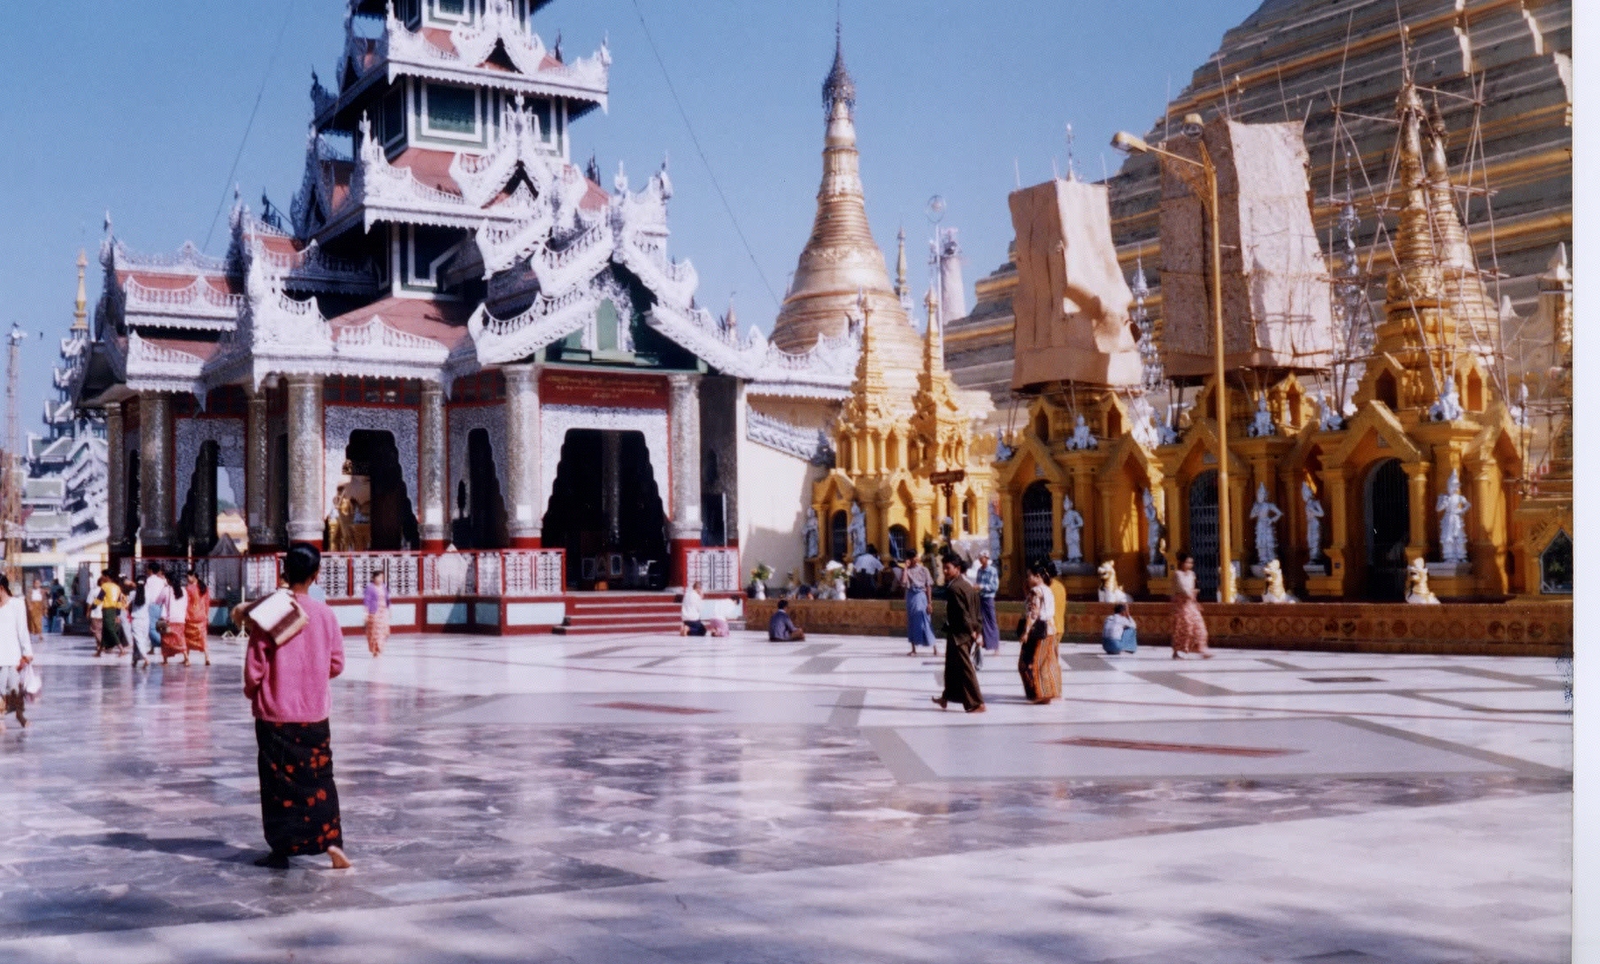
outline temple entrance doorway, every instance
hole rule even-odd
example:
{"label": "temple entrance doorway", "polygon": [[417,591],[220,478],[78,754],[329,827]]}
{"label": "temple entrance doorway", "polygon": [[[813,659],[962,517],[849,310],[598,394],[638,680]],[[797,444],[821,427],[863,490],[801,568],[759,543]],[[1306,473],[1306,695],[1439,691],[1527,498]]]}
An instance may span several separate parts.
{"label": "temple entrance doorway", "polygon": [[495,468],[495,457],[487,430],[479,428],[471,431],[467,438],[467,479],[459,483],[455,498],[456,517],[452,526],[452,542],[459,549],[499,549],[509,546],[506,511]]}
{"label": "temple entrance doorway", "polygon": [[1402,463],[1397,459],[1387,459],[1369,470],[1365,488],[1365,509],[1367,544],[1366,598],[1373,601],[1399,601],[1405,597],[1407,560],[1406,553],[1410,532],[1410,512],[1408,482]]}
{"label": "temple entrance doorway", "polygon": [[1213,601],[1217,599],[1220,580],[1220,547],[1218,489],[1217,471],[1211,470],[1200,474],[1190,483],[1188,495],[1188,552],[1194,558],[1196,580],[1200,599]]}
{"label": "temple entrance doorway", "polygon": [[642,432],[572,429],[565,436],[549,505],[543,521],[543,542],[546,547],[566,549],[566,585],[572,589],[594,589],[602,581],[609,588],[656,590],[664,588],[671,573],[665,511],[651,465],[647,444]]}
{"label": "temple entrance doorway", "polygon": [[393,433],[380,430],[356,430],[351,432],[345,451],[345,464],[339,478],[340,491],[335,494],[335,511],[329,522],[328,545],[347,551],[393,551],[418,548],[421,544],[415,512],[407,491]]}
{"label": "temple entrance doorway", "polygon": [[179,466],[191,470],[190,482],[178,522],[180,540],[190,556],[204,556],[210,553],[218,541],[218,467],[219,447],[217,442],[210,440],[201,443],[194,466]]}

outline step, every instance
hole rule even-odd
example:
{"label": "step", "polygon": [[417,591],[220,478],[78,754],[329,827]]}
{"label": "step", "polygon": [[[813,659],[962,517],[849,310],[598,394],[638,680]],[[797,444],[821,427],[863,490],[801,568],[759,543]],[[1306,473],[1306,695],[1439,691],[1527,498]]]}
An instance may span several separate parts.
{"label": "step", "polygon": [[615,635],[640,633],[677,634],[682,622],[675,621],[670,623],[662,623],[646,622],[588,623],[580,625],[566,625],[554,627],[553,633],[557,635]]}

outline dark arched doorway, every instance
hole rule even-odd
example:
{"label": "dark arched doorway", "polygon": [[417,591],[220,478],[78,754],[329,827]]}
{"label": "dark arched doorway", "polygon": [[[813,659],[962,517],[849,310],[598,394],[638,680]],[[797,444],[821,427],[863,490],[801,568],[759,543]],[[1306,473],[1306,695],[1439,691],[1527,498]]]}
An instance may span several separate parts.
{"label": "dark arched doorway", "polygon": [[1220,547],[1218,475],[1214,469],[1200,473],[1190,484],[1188,494],[1188,514],[1187,550],[1194,560],[1197,586],[1201,599],[1216,600],[1220,579]]}
{"label": "dark arched doorway", "polygon": [[1053,511],[1051,494],[1047,483],[1039,481],[1029,486],[1022,495],[1022,518],[1024,565],[1030,567],[1038,560],[1050,558],[1054,549],[1053,534]]}
{"label": "dark arched doorway", "polygon": [[345,452],[351,476],[366,476],[370,481],[370,532],[368,546],[371,551],[394,551],[421,546],[417,521],[407,490],[394,437],[391,432],[378,430],[356,430],[351,432]]}
{"label": "dark arched doorway", "polygon": [[1386,459],[1369,470],[1365,487],[1365,515],[1367,542],[1366,597],[1371,600],[1392,601],[1403,599],[1405,594],[1407,561],[1406,553],[1410,532],[1410,512],[1407,476],[1399,459]]}
{"label": "dark arched doorway", "polygon": [[899,560],[907,557],[912,552],[910,534],[904,526],[896,525],[890,527],[888,534],[889,538],[889,552],[893,560]]}
{"label": "dark arched doorway", "polygon": [[452,526],[452,540],[458,549],[499,549],[509,545],[505,507],[496,472],[494,454],[487,430],[479,428],[469,432],[467,439],[467,479],[460,482],[455,498],[456,517]]}
{"label": "dark arched doorway", "polygon": [[829,545],[829,556],[834,561],[845,563],[848,550],[848,527],[849,523],[847,513],[841,510],[834,512],[830,520]]}
{"label": "dark arched doorway", "polygon": [[219,446],[215,440],[207,440],[201,444],[193,466],[179,466],[193,470],[178,521],[180,541],[186,546],[188,555],[203,556],[210,553],[218,540],[217,520],[218,508],[217,494]]}
{"label": "dark arched doorway", "polygon": [[608,432],[597,430],[569,430],[565,439],[549,505],[543,520],[543,544],[567,550],[567,585],[587,588],[603,578],[610,585],[634,584],[641,588],[663,588],[668,577],[670,559],[666,531],[666,517],[644,437],[641,432]]}

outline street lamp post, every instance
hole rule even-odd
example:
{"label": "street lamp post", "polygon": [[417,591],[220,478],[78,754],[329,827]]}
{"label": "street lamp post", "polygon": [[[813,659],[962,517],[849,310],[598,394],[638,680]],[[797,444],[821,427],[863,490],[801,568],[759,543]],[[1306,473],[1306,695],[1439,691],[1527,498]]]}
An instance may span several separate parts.
{"label": "street lamp post", "polygon": [[[1203,123],[1197,114],[1189,114],[1184,119],[1185,132],[1196,139],[1200,157],[1198,161],[1152,146],[1139,137],[1126,132],[1118,132],[1111,141],[1115,149],[1137,153],[1147,153],[1181,166],[1173,169],[1201,196],[1203,210],[1210,220],[1210,287],[1215,354],[1215,399],[1218,442],[1218,542],[1220,562],[1219,601],[1232,603],[1236,598],[1234,574],[1231,555],[1231,498],[1228,462],[1228,406],[1220,260],[1220,211],[1216,170],[1206,145],[1197,139]],[[1203,183],[1198,185],[1192,179],[1196,167],[1203,176]]]}

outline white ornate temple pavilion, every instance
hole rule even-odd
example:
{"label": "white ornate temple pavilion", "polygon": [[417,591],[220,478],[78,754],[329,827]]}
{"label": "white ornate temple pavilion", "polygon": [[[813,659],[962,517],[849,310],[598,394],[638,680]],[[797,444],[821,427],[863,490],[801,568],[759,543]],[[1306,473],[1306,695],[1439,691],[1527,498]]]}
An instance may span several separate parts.
{"label": "white ornate temple pavilion", "polygon": [[[216,547],[217,485],[224,477],[245,510],[252,558],[304,539],[333,553],[323,579],[331,599],[354,597],[374,567],[385,567],[410,609],[396,611],[396,626],[526,631],[562,624],[570,592],[597,588],[656,590],[697,580],[731,591],[740,581],[740,451],[770,428],[746,424],[745,391],[753,385],[799,385],[841,398],[848,388],[857,351],[851,338],[826,339],[805,353],[789,353],[696,307],[694,267],[667,256],[667,206],[674,190],[665,164],[635,188],[620,166],[606,187],[592,159],[585,170],[571,162],[573,124],[608,101],[610,51],[575,60],[543,42],[530,24],[546,0],[350,0],[335,83],[314,82],[303,182],[289,213],[234,204],[227,254],[208,258],[191,244],[165,257],[135,254],[108,228],[100,257],[106,274],[88,357],[73,386],[78,406],[105,412],[109,450],[110,546],[117,558],[204,557]],[[243,592],[271,576],[271,562],[238,564]],[[797,545],[798,507],[786,541]]]}

